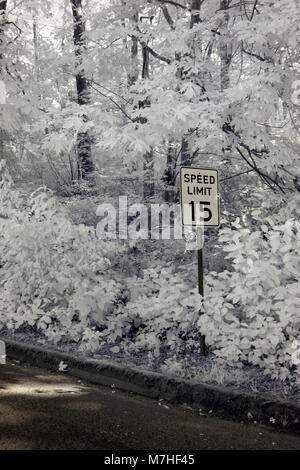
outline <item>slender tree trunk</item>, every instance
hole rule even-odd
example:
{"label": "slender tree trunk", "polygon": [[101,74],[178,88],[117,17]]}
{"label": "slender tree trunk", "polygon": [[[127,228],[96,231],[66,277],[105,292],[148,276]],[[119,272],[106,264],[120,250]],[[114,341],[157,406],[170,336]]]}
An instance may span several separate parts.
{"label": "slender tree trunk", "polygon": [[181,165],[184,166],[189,166],[190,164],[190,152],[188,140],[188,135],[184,135],[182,139],[181,146]]}
{"label": "slender tree trunk", "polygon": [[[73,14],[73,35],[76,60],[76,72],[75,79],[76,77],[77,100],[79,105],[86,105],[90,104],[90,92],[87,78],[86,77],[85,72],[82,67],[82,59],[86,49],[85,26],[82,10],[82,0],[70,0]],[[79,174],[82,179],[88,179],[94,169],[94,166],[91,153],[91,139],[89,133],[85,131],[85,132],[78,133],[77,141],[78,163]],[[87,117],[83,117],[85,123],[87,121]]]}
{"label": "slender tree trunk", "polygon": [[[152,149],[143,156],[143,168],[144,172],[143,179],[143,196],[145,200],[154,195],[154,170],[153,151]],[[130,69],[128,75],[128,83],[129,87],[135,84],[138,79],[139,74],[138,61],[138,40],[136,36],[132,34],[131,40]],[[142,65],[142,79],[149,79],[149,70],[150,62],[149,51],[146,45],[142,45],[142,56],[143,60]],[[137,11],[131,18],[131,19],[136,30],[139,20],[139,15]],[[139,102],[139,107],[144,108],[150,105],[148,98]]]}
{"label": "slender tree trunk", "polygon": [[163,179],[165,185],[164,198],[166,202],[175,202],[175,193],[174,189],[175,179],[175,164],[174,166],[176,156],[175,154],[175,150],[172,144],[172,141],[170,141],[168,146],[167,161],[167,166],[164,174]]}
{"label": "slender tree trunk", "polygon": [[225,31],[228,31],[228,25],[229,15],[227,10],[229,6],[230,0],[220,0],[220,9],[224,11],[224,20],[222,28],[223,32],[220,46],[219,50],[221,66],[220,69],[220,81],[221,91],[222,91],[228,88],[230,83],[229,74],[229,70],[231,59],[231,44],[228,44],[228,36]]}
{"label": "slender tree trunk", "polygon": [[[4,30],[3,24],[5,23],[5,15],[7,3],[7,0],[0,0],[0,47],[1,47],[3,42],[2,37]],[[2,54],[0,50],[0,61],[2,58]],[[1,62],[0,65],[0,71],[1,73],[2,66]]]}
{"label": "slender tree trunk", "polygon": [[[7,0],[0,0],[0,15],[3,16],[5,15],[7,4]],[[2,21],[1,22],[2,24]]]}
{"label": "slender tree trunk", "polygon": [[[183,137],[181,145],[181,164],[184,166],[190,166],[192,162],[191,161],[191,152],[189,146],[189,136],[187,135]],[[203,2],[203,0],[192,0],[191,7],[191,19],[190,26],[191,30],[194,26],[194,25],[200,23],[200,9]],[[193,51],[192,52],[192,54],[196,54]]]}
{"label": "slender tree trunk", "polygon": [[149,57],[149,51],[147,47],[147,45],[143,45],[142,48],[143,65],[142,66],[142,78],[144,79],[148,79],[149,77],[149,68],[150,64]]}
{"label": "slender tree trunk", "polygon": [[[145,153],[144,158],[144,182],[143,195],[145,200],[153,196],[154,194],[154,158],[153,149],[149,150],[151,151]],[[149,79],[149,68],[150,64],[149,51],[145,44],[142,48],[143,63],[142,66],[142,79]],[[151,104],[147,98],[143,103],[143,107],[149,106]]]}
{"label": "slender tree trunk", "polygon": [[[33,35],[34,55],[35,77],[35,82],[36,80],[37,87],[40,87],[40,80],[41,82],[39,63],[38,39],[38,35],[36,19],[35,15],[33,13],[32,18],[33,23],[32,25],[33,31]],[[38,98],[41,106],[42,103],[42,95],[40,89],[38,93]]]}
{"label": "slender tree trunk", "polygon": [[[7,4],[7,0],[1,0],[0,3],[0,77],[1,79],[2,65],[2,61],[3,57],[1,49],[2,49],[4,31],[5,15],[6,8]],[[0,87],[0,94],[3,96],[0,96],[0,104],[4,104],[6,99],[5,96],[5,85],[1,80]],[[0,158],[2,157],[3,153],[3,136],[1,131],[0,136]]]}
{"label": "slender tree trunk", "polygon": [[190,27],[193,28],[194,24],[196,24],[200,23],[200,9],[203,2],[203,0],[192,0],[191,9],[191,20]]}
{"label": "slender tree trunk", "polygon": [[33,35],[34,53],[34,58],[35,72],[36,80],[39,81],[39,65],[38,48],[37,29],[36,19],[33,15]]}
{"label": "slender tree trunk", "polygon": [[[220,9],[224,11],[223,22],[221,26],[221,40],[219,48],[220,62],[220,88],[221,92],[225,91],[230,85],[229,69],[230,67],[232,50],[229,42],[228,31],[228,25],[229,17],[228,8],[231,0],[220,0]],[[222,151],[225,157],[225,152],[229,152],[231,149],[231,143],[225,143]]]}
{"label": "slender tree trunk", "polygon": [[144,199],[147,199],[153,196],[154,196],[155,191],[154,178],[154,158],[153,149],[149,150],[151,151],[145,153],[144,158],[144,189],[143,191]]}
{"label": "slender tree trunk", "polygon": [[[131,40],[131,44],[130,65],[130,69],[128,75],[128,85],[131,86],[135,84],[138,78],[138,41],[136,36],[132,36]],[[137,12],[132,16],[132,19],[133,23],[138,24],[139,16]]]}

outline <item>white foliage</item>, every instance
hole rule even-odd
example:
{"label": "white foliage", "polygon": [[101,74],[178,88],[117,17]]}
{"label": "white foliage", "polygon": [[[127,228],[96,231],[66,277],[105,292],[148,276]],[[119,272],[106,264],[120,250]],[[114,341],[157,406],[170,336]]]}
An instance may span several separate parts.
{"label": "white foliage", "polygon": [[209,273],[205,298],[205,309],[207,313],[199,318],[199,327],[205,334],[208,342],[213,348],[214,354],[231,364],[245,362],[260,366],[273,377],[285,378],[300,372],[297,368],[299,363],[300,291],[299,275],[300,263],[298,253],[300,242],[300,224],[294,220],[288,220],[283,224],[270,226],[252,233],[247,229],[238,230],[224,229],[220,234],[220,240],[224,245],[224,249],[234,265],[234,272],[223,272],[222,277]]}

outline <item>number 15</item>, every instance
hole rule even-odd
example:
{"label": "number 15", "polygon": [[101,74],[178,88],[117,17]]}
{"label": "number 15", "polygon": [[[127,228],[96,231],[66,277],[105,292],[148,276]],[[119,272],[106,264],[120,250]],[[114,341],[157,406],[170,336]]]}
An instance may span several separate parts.
{"label": "number 15", "polygon": [[[203,212],[207,211],[207,216],[203,218],[204,222],[206,222],[210,221],[212,217],[212,213],[210,209],[208,207],[204,207]],[[195,205],[196,207],[195,201],[192,201],[188,204],[191,205],[192,211],[192,222],[195,222]],[[201,206],[209,206],[210,204],[210,202],[206,201],[201,201],[199,202],[200,208],[200,212],[201,210]]]}

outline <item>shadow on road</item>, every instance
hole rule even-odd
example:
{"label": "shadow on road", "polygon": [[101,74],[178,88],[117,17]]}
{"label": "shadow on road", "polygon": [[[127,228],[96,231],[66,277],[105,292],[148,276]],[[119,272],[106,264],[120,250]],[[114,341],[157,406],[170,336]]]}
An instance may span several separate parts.
{"label": "shadow on road", "polygon": [[254,449],[300,449],[300,437],[275,432],[259,425],[226,421],[212,416],[189,413],[181,407],[122,392],[113,388],[89,385],[65,374],[53,373],[33,367],[11,363],[0,367],[0,449],[69,450],[77,449],[84,450],[92,449],[111,450],[202,450],[239,449],[243,450]]}

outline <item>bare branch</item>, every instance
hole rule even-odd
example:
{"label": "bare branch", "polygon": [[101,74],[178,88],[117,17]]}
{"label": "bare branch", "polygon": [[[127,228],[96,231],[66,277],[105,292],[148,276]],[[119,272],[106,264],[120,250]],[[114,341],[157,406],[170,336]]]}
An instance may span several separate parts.
{"label": "bare branch", "polygon": [[165,18],[167,22],[172,30],[175,30],[175,27],[174,22],[170,15],[167,7],[165,6],[167,5],[162,5],[161,8]]}
{"label": "bare branch", "polygon": [[169,64],[172,62],[171,59],[165,57],[160,55],[160,54],[155,51],[143,41],[139,40],[139,41],[143,47],[145,47],[149,52],[152,55],[156,58],[160,60]]}
{"label": "bare branch", "polygon": [[[155,57],[156,58],[169,64],[172,62],[171,59],[165,57],[161,55],[152,49],[147,43],[137,36],[134,36],[135,37],[136,37],[138,41],[139,41],[143,48],[147,49],[149,53]],[[142,34],[141,30],[137,27],[138,32]],[[132,37],[134,37],[133,36],[129,36]]]}
{"label": "bare branch", "polygon": [[255,10],[258,11],[257,8],[258,0],[255,0],[254,7],[253,5],[253,9],[250,19],[251,22],[254,16]]}
{"label": "bare branch", "polygon": [[249,170],[235,174],[236,175],[232,175],[228,177],[226,177],[222,179],[220,179],[220,182],[225,181],[229,179],[231,179],[238,176],[245,174],[247,174],[256,170],[252,169],[251,169]]}
{"label": "bare branch", "polygon": [[129,116],[126,112],[115,100],[108,96],[103,93],[92,85],[90,83],[90,87],[93,89],[102,96],[111,101],[124,115],[124,116],[132,122],[137,122]]}
{"label": "bare branch", "polygon": [[258,54],[254,53],[255,52],[245,50],[245,49],[242,45],[242,52],[243,52],[248,55],[254,57],[260,61],[269,63],[273,63],[273,59],[269,57],[263,57]]}
{"label": "bare branch", "polygon": [[110,93],[111,93],[120,98],[127,103],[129,103],[129,101],[124,98],[124,97],[110,89],[109,89],[106,87],[97,82],[93,79],[87,79],[90,84],[92,84],[92,83],[102,88]]}
{"label": "bare branch", "polygon": [[275,191],[275,187],[279,188],[281,192],[285,194],[285,192],[281,186],[279,185],[277,181],[272,178],[268,175],[262,172],[257,166],[251,154],[251,149],[244,144],[243,143],[243,147],[246,148],[251,161],[248,160],[240,149],[239,147],[235,147],[243,159],[251,168],[253,170],[260,176],[263,181],[268,187],[274,191]]}
{"label": "bare branch", "polygon": [[169,4],[180,8],[188,11],[192,10],[190,8],[190,7],[183,5],[182,4],[177,2],[173,0],[156,0],[158,3]]}

